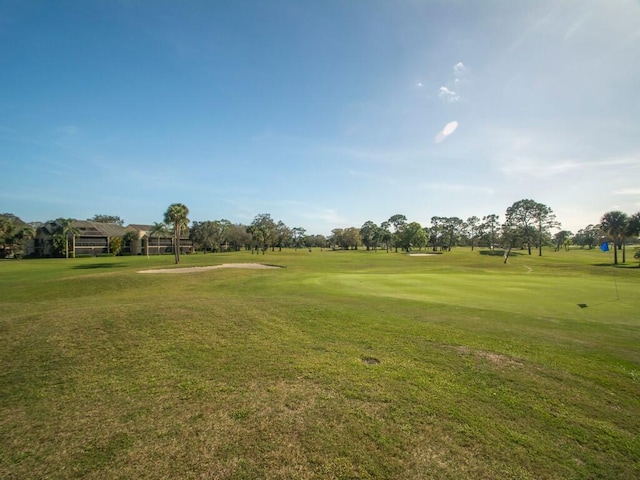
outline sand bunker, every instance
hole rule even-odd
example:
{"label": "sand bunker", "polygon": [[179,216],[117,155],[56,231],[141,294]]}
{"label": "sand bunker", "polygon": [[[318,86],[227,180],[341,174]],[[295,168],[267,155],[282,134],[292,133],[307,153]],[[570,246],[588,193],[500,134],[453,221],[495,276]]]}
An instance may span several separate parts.
{"label": "sand bunker", "polygon": [[224,264],[212,266],[196,267],[173,268],[165,269],[153,269],[138,271],[138,273],[153,274],[177,274],[190,273],[218,269],[226,268],[249,269],[269,269],[280,268],[280,267],[255,263],[231,263],[229,264]]}
{"label": "sand bunker", "polygon": [[438,254],[426,253],[411,253],[407,255],[412,256],[421,257],[428,256],[435,256]]}

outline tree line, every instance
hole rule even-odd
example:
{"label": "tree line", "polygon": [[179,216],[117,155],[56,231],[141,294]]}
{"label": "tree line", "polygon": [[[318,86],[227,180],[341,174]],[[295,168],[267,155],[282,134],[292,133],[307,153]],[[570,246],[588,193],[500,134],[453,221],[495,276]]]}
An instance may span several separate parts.
{"label": "tree line", "polygon": [[[562,229],[550,207],[530,199],[523,199],[513,203],[506,211],[503,222],[497,214],[469,217],[465,220],[457,217],[432,216],[428,226],[409,220],[402,214],[396,214],[379,224],[369,220],[359,227],[334,228],[329,236],[308,234],[304,227],[290,227],[280,220],[276,221],[269,213],[258,214],[249,225],[234,223],[226,219],[190,222],[188,207],[180,202],[170,205],[164,213],[163,222],[156,222],[148,233],[149,239],[172,236],[176,264],[180,261],[180,241],[188,238],[197,251],[212,252],[247,249],[257,254],[284,248],[313,248],[352,249],[408,251],[426,249],[443,252],[457,246],[500,248],[504,253],[506,263],[512,249],[526,249],[530,256],[534,247],[541,256],[543,246],[553,245],[556,250],[574,245],[590,249],[608,240],[614,252],[614,263],[618,264],[618,251],[622,251],[622,263],[626,261],[626,243],[640,236],[640,212],[631,215],[618,211],[606,212],[599,223],[586,226],[575,233]],[[0,214],[0,255],[5,256],[9,253],[17,257],[23,252],[26,242],[34,238],[38,223],[27,224],[13,214]],[[68,257],[69,238],[79,234],[73,226],[73,219],[56,219],[56,230],[53,234],[54,246]],[[124,226],[124,221],[118,216],[98,214],[87,220]],[[134,238],[130,232],[121,239],[114,239],[110,250],[117,253]]]}

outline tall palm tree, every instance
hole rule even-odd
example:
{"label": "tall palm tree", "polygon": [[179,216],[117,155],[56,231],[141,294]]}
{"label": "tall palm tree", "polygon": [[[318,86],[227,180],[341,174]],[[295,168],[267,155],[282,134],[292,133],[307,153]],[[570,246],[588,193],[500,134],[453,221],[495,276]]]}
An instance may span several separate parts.
{"label": "tall palm tree", "polygon": [[617,252],[624,240],[627,228],[628,216],[624,213],[620,211],[611,211],[606,213],[605,213],[601,219],[601,228],[614,243],[614,265],[618,264]]}
{"label": "tall palm tree", "polygon": [[187,216],[189,212],[188,208],[183,204],[179,203],[169,205],[164,215],[164,222],[172,226],[174,243],[174,247],[175,263],[178,264],[180,260],[180,237],[183,232],[186,232],[188,226],[189,220]]}
{"label": "tall palm tree", "polygon": [[[157,240],[157,246],[156,251],[159,255],[160,241],[160,236],[166,236],[170,233],[165,223],[159,222],[154,222],[154,224],[149,232],[149,236],[150,238],[155,236]],[[149,245],[147,248],[147,253],[149,250]]]}
{"label": "tall palm tree", "polygon": [[[55,221],[56,227],[55,232],[61,236],[64,242],[64,247],[65,257],[69,259],[69,237],[73,238],[72,239],[72,243],[74,243],[75,238],[80,232],[77,227],[73,226],[74,219],[66,218],[59,218]],[[75,247],[74,249],[74,257],[75,255]]]}

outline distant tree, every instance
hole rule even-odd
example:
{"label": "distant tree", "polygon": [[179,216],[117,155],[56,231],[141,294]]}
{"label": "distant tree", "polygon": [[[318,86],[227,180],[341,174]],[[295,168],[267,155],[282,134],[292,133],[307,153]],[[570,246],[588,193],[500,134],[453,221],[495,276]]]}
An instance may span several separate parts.
{"label": "distant tree", "polygon": [[[55,222],[54,236],[58,234],[58,240],[63,242],[63,246],[65,258],[69,258],[69,242],[70,236],[73,244],[76,236],[80,233],[77,227],[72,224],[76,221],[74,219],[66,218],[58,218]],[[75,255],[75,248],[74,253]]]}
{"label": "distant tree", "polygon": [[216,251],[222,248],[221,245],[226,241],[225,236],[227,230],[230,225],[228,220],[223,219],[221,220],[198,222],[193,222],[191,227],[189,230],[189,237],[197,248],[201,249],[205,253],[208,251]]}
{"label": "distant tree", "polygon": [[572,239],[572,243],[576,245],[580,245],[583,249],[585,245],[590,249],[594,248],[594,246],[598,244],[599,240],[603,235],[603,233],[598,225],[590,225],[580,230],[574,235]]}
{"label": "distant tree", "polygon": [[308,247],[314,247],[322,249],[328,247],[328,241],[325,236],[320,234],[310,235],[306,237],[305,242]]}
{"label": "distant tree", "polygon": [[379,236],[378,232],[379,228],[374,222],[369,220],[370,221],[365,222],[360,229],[360,236],[362,240],[362,244],[365,246],[367,251],[371,249],[376,247],[376,243],[378,240]]}
{"label": "distant tree", "polygon": [[291,231],[294,245],[294,249],[302,248],[305,247],[305,239],[306,229],[299,227],[294,227]]}
{"label": "distant tree", "polygon": [[628,237],[636,237],[640,236],[640,212],[638,212],[632,215],[631,215],[628,221],[627,234]]}
{"label": "distant tree", "polygon": [[119,216],[107,215],[97,214],[90,218],[86,220],[101,223],[107,223],[116,224],[122,226],[124,225],[124,221]]}
{"label": "distant tree", "polygon": [[[159,254],[160,246],[160,237],[165,237],[170,235],[169,229],[165,223],[159,222],[154,222],[154,224],[150,230],[149,235],[150,239],[155,236],[157,241],[157,254]],[[149,248],[146,249],[149,250]]]}
{"label": "distant tree", "polygon": [[13,243],[13,239],[18,229],[18,224],[16,215],[10,214],[5,213],[0,215],[0,241],[2,245],[2,256],[3,256],[10,251],[10,247]]}
{"label": "distant tree", "polygon": [[[122,238],[123,242],[120,248],[121,251],[125,247],[129,247],[129,253],[133,255],[133,248],[134,242],[138,242],[138,232],[134,231],[126,231]],[[117,254],[113,252],[113,249],[111,249],[112,253]]]}
{"label": "distant tree", "polygon": [[493,250],[500,230],[499,216],[495,214],[491,214],[483,217],[483,222],[481,226],[482,231],[487,238],[490,249]]}
{"label": "distant tree", "polygon": [[407,216],[400,214],[395,214],[389,218],[388,222],[393,228],[392,238],[393,238],[394,246],[396,253],[398,250],[399,236],[399,232],[402,226],[407,223]]}
{"label": "distant tree", "polygon": [[344,229],[340,228],[336,228],[331,230],[332,236],[331,234],[330,241],[333,249],[340,248],[344,249],[346,244],[343,237]]}
{"label": "distant tree", "polygon": [[473,251],[477,240],[480,236],[482,231],[480,220],[477,216],[472,216],[467,219],[466,224],[467,235],[471,244],[471,250]]}
{"label": "distant tree", "polygon": [[443,227],[447,245],[446,246],[448,251],[450,251],[452,247],[458,244],[459,237],[464,231],[464,224],[463,220],[457,217],[445,217]]}
{"label": "distant tree", "polygon": [[211,244],[213,235],[210,229],[207,228],[207,224],[211,223],[208,221],[204,222],[194,221],[191,225],[189,232],[189,238],[192,242],[193,245],[196,250],[201,250],[205,253],[211,248]]}
{"label": "distant tree", "polygon": [[389,252],[392,240],[392,234],[390,230],[390,221],[386,221],[381,223],[378,233],[380,240],[385,246],[387,253]]}
{"label": "distant tree", "polygon": [[561,230],[554,235],[553,241],[556,246],[554,251],[559,251],[563,245],[566,251],[572,239],[573,233],[567,230]]}
{"label": "distant tree", "polygon": [[252,235],[257,246],[262,246],[263,255],[269,246],[274,247],[277,236],[277,229],[276,222],[272,219],[271,215],[266,213],[257,215],[250,226]]}
{"label": "distant tree", "polygon": [[601,219],[600,227],[603,231],[614,243],[614,264],[617,265],[618,261],[617,250],[622,247],[627,230],[628,216],[624,213],[620,211],[611,211],[604,214]]}
{"label": "distant tree", "polygon": [[432,248],[435,253],[438,247],[442,250],[443,246],[443,242],[445,237],[445,231],[446,217],[434,216],[431,219],[431,225],[429,229],[429,237]]}
{"label": "distant tree", "polygon": [[281,220],[277,222],[275,229],[276,243],[281,252],[283,246],[289,246],[293,241],[294,248],[297,250],[303,242],[303,238],[305,231],[305,229],[301,227],[290,228]]}
{"label": "distant tree", "polygon": [[189,221],[188,217],[189,211],[185,205],[180,203],[174,203],[168,207],[164,215],[164,219],[165,223],[171,226],[173,233],[173,242],[175,262],[177,265],[180,261],[180,238],[182,234],[187,232]]}
{"label": "distant tree", "polygon": [[542,248],[544,241],[550,237],[550,229],[560,227],[560,223],[556,221],[556,217],[551,208],[541,203],[537,203],[535,212],[534,213],[537,225],[537,241],[539,253],[539,256],[542,256]]}
{"label": "distant tree", "polygon": [[634,255],[634,259],[637,259],[639,262],[638,268],[640,268],[640,247],[637,247],[635,250]]}
{"label": "distant tree", "polygon": [[19,259],[23,257],[25,252],[26,244],[29,240],[35,239],[35,229],[30,225],[23,224],[12,237],[11,241],[13,254],[15,259]]}
{"label": "distant tree", "polygon": [[357,227],[349,227],[344,230],[343,235],[347,248],[353,247],[356,251],[358,249],[358,245],[362,243],[359,230]]}
{"label": "distant tree", "polygon": [[542,247],[545,237],[549,235],[549,229],[558,226],[552,210],[547,206],[530,199],[524,199],[516,202],[507,209],[505,223],[506,229],[510,234],[511,239],[519,238],[527,247],[529,256],[531,253],[531,247],[534,242],[538,245],[539,255],[542,255]]}
{"label": "distant tree", "polygon": [[251,234],[247,231],[249,227],[245,225],[239,224],[231,224],[226,227],[225,232],[225,237],[226,239],[235,251],[240,251],[244,247],[248,248],[251,244],[252,239]]}
{"label": "distant tree", "polygon": [[414,247],[421,248],[427,245],[428,239],[427,235],[421,225],[417,222],[411,222],[400,227],[398,234],[399,236],[399,243],[402,249],[406,250],[408,252]]}
{"label": "distant tree", "polygon": [[24,222],[16,215],[9,213],[4,213],[0,215],[0,257],[12,254],[16,259],[20,259],[24,254],[27,242],[35,237],[35,228],[31,225]]}
{"label": "distant tree", "polygon": [[122,250],[124,243],[124,239],[121,237],[110,237],[109,240],[109,250],[114,256],[118,256],[122,251]]}

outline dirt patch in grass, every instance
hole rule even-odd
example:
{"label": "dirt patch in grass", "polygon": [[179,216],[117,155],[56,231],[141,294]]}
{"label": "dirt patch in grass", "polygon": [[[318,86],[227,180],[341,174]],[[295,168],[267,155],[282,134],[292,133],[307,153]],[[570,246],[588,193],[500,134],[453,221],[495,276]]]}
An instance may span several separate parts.
{"label": "dirt patch in grass", "polygon": [[474,350],[465,346],[461,346],[456,349],[461,356],[471,356],[487,360],[497,366],[515,366],[522,365],[523,362],[519,360],[503,354],[482,350]]}
{"label": "dirt patch in grass", "polygon": [[182,267],[163,269],[151,269],[138,271],[138,273],[151,274],[176,274],[191,273],[217,269],[229,268],[246,269],[270,269],[283,268],[278,266],[255,263],[231,263],[229,264],[224,264],[212,266],[194,267]]}

